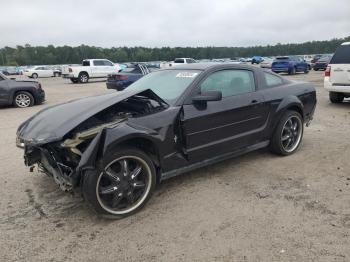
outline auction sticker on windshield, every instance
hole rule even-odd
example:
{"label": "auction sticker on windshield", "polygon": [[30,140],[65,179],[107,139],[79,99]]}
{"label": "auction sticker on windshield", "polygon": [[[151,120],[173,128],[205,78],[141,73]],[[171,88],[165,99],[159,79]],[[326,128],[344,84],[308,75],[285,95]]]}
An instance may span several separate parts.
{"label": "auction sticker on windshield", "polygon": [[176,77],[185,78],[193,78],[197,76],[198,74],[199,73],[189,72],[181,72],[177,74]]}

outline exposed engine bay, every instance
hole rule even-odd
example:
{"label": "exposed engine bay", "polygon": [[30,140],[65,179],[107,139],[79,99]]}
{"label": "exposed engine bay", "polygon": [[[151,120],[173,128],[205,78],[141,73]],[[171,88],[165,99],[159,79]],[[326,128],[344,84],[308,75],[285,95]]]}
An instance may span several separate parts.
{"label": "exposed engine bay", "polygon": [[25,146],[25,161],[28,166],[38,165],[39,170],[53,177],[62,190],[69,191],[73,188],[74,184],[71,178],[75,172],[83,154],[97,134],[106,128],[112,128],[125,121],[130,118],[136,118],[151,114],[164,110],[168,106],[163,100],[152,97],[141,95],[135,95],[130,97],[104,109],[81,123],[65,135],[62,140],[38,146]]}

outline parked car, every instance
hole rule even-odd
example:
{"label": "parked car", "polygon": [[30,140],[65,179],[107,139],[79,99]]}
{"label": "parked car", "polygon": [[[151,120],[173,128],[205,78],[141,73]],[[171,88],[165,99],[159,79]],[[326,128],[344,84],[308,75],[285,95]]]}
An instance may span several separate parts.
{"label": "parked car", "polygon": [[314,65],[313,68],[315,71],[322,70],[326,70],[327,66],[330,61],[330,59],[333,57],[329,55],[325,55],[323,56],[319,59],[318,60]]}
{"label": "parked car", "polygon": [[61,73],[57,70],[51,69],[50,67],[46,66],[33,66],[35,67],[28,68],[23,71],[23,74],[28,77],[35,79],[41,77],[59,77]]}
{"label": "parked car", "polygon": [[169,65],[169,67],[181,65],[185,64],[189,64],[196,63],[196,61],[192,58],[175,58],[173,62],[169,63],[168,67]]}
{"label": "parked car", "polygon": [[312,120],[316,102],[315,88],[309,83],[292,81],[275,74],[256,67],[239,64],[212,64],[195,64],[155,71],[143,77],[123,91],[85,98],[47,108],[33,116],[19,126],[17,133],[17,146],[24,148],[25,164],[31,166],[38,164],[43,172],[50,174],[63,190],[71,190],[76,187],[80,187],[85,198],[96,211],[109,217],[119,218],[132,214],[140,209],[151,196],[157,182],[203,166],[267,146],[275,153],[286,156],[296,152],[302,139],[304,126]]}
{"label": "parked car", "polygon": [[314,55],[303,55],[301,56],[305,61],[306,62],[308,63],[311,64],[311,61],[314,57]]}
{"label": "parked car", "polygon": [[67,78],[71,80],[71,82],[76,83],[80,82],[81,83],[86,83],[92,78],[106,78],[110,74],[114,73],[119,72],[120,66],[106,59],[87,59],[83,61],[81,66],[68,66],[70,67],[64,66],[62,69],[62,74],[63,78]]}
{"label": "parked car", "polygon": [[306,62],[301,57],[295,56],[282,56],[280,57],[276,57],[272,64],[271,69],[273,72],[278,73],[283,72],[287,73],[291,75],[298,73],[296,72],[301,72],[308,73],[310,69],[310,65]]}
{"label": "parked car", "polygon": [[314,55],[310,62],[311,67],[313,67],[318,60],[322,57],[322,54],[318,54]]}
{"label": "parked car", "polygon": [[324,88],[329,91],[329,98],[332,103],[339,103],[343,102],[344,98],[350,97],[350,42],[345,42],[337,48],[326,69],[325,73],[324,84]]}
{"label": "parked car", "polygon": [[8,67],[2,70],[2,72],[3,74],[8,76],[11,75],[15,75],[19,74],[15,67]]}
{"label": "parked car", "polygon": [[264,58],[264,60],[260,62],[260,67],[263,68],[268,68],[270,69],[274,60],[275,59],[271,58],[267,57],[268,58]]}
{"label": "parked car", "polygon": [[119,91],[123,90],[131,84],[150,72],[150,70],[152,71],[147,65],[139,63],[135,64],[132,64],[128,65],[128,67],[122,70],[119,73],[109,74],[106,83],[106,85],[108,89],[115,89]]}
{"label": "parked car", "polygon": [[36,104],[41,104],[45,99],[45,93],[41,86],[41,84],[36,81],[30,80],[19,80],[11,79],[0,73],[0,105],[4,106],[12,105],[23,108],[32,106]]}
{"label": "parked car", "polygon": [[251,60],[251,64],[259,64],[264,60],[263,57],[259,56],[253,56]]}

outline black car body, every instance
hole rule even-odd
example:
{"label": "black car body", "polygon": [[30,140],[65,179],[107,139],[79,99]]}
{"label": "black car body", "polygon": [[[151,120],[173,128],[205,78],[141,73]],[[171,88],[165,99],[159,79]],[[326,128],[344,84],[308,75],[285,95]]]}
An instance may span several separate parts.
{"label": "black car body", "polygon": [[[44,109],[20,125],[17,132],[17,145],[24,148],[25,165],[30,166],[38,164],[41,170],[53,176],[62,189],[69,190],[75,187],[82,186],[85,198],[102,214],[120,216],[128,215],[138,209],[149,196],[140,198],[142,203],[132,209],[105,208],[108,201],[115,201],[110,205],[121,205],[118,201],[134,203],[135,199],[129,199],[131,186],[146,187],[149,193],[156,180],[161,180],[234,156],[271,145],[275,152],[285,155],[295,152],[302,138],[303,124],[311,122],[316,104],[316,93],[314,87],[308,83],[291,81],[275,74],[252,66],[232,64],[193,64],[181,67],[156,71],[140,79],[124,91],[81,99]],[[281,145],[291,145],[292,138],[297,142],[291,151],[280,149]],[[141,179],[151,179],[130,183],[142,169]],[[113,200],[101,200],[106,195]],[[124,200],[114,200],[124,196]],[[130,180],[125,179],[132,173]],[[105,186],[99,185],[102,180]]]}
{"label": "black car body", "polygon": [[137,64],[130,64],[124,69],[117,73],[112,74],[108,75],[107,82],[106,80],[106,85],[108,89],[114,89],[119,91],[123,90],[130,85],[138,80],[145,75],[149,73],[153,70],[153,67],[149,67],[145,64],[139,63],[135,63]]}
{"label": "black car body", "polygon": [[41,84],[34,80],[17,80],[9,78],[0,73],[0,105],[13,105],[19,107],[26,107],[31,106],[35,104],[41,104],[45,99],[45,93],[41,86]]}
{"label": "black car body", "polygon": [[327,67],[332,57],[333,56],[328,55],[327,56],[323,56],[317,60],[314,64],[313,68],[315,71],[322,70],[326,70]]}

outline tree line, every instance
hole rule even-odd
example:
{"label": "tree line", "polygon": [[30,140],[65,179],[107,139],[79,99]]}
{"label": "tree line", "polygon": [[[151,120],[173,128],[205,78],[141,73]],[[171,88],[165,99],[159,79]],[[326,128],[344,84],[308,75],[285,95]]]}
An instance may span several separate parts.
{"label": "tree line", "polygon": [[82,45],[76,47],[66,46],[56,46],[51,45],[45,46],[32,46],[28,44],[24,46],[8,47],[0,48],[0,65],[5,66],[39,65],[70,64],[79,64],[83,59],[94,58],[106,58],[112,61],[121,63],[131,61],[170,61],[177,57],[191,57],[195,59],[209,59],[249,57],[256,55],[265,56],[290,55],[333,53],[338,46],[343,42],[350,41],[350,36],[343,38],[336,38],[331,40],[319,41],[311,41],[302,43],[288,44],[280,44],[263,46],[241,47],[216,47],[212,46],[204,47],[165,47],[157,48],[135,47],[120,47],[104,48],[92,46]]}

